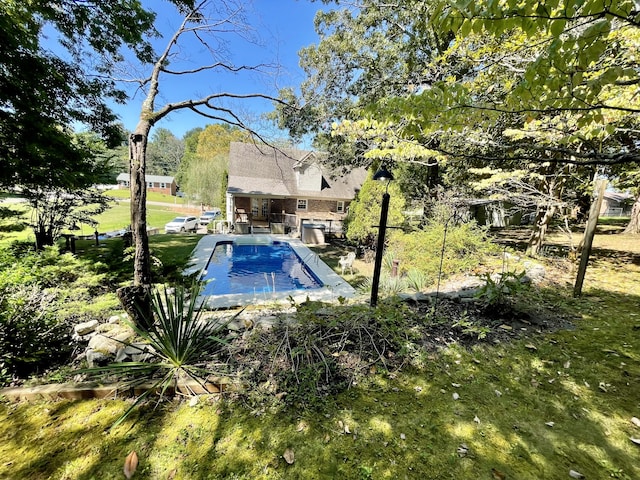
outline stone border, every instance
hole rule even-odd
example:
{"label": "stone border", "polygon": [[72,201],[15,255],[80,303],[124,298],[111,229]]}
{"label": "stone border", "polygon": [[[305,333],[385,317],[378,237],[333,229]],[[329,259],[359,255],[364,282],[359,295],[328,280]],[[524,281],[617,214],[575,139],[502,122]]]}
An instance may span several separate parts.
{"label": "stone border", "polygon": [[[51,400],[62,399],[80,400],[91,399],[110,399],[135,397],[153,388],[153,383],[144,383],[134,387],[122,384],[103,385],[95,384],[66,384],[50,384],[31,387],[11,387],[0,389],[0,398],[5,398],[13,402],[22,401]],[[213,382],[205,382],[204,386],[197,382],[190,380],[178,384],[177,388],[170,386],[165,392],[165,396],[173,396],[177,394],[186,395],[200,395],[221,394],[230,389],[231,384],[223,381]]]}

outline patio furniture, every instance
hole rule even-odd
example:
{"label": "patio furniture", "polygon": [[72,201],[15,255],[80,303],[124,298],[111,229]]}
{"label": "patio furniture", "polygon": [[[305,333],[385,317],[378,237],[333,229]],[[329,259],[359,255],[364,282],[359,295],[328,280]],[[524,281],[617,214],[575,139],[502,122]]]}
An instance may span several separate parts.
{"label": "patio furniture", "polygon": [[350,252],[346,255],[340,257],[339,260],[338,264],[340,265],[342,275],[344,275],[346,269],[349,269],[350,273],[353,274],[353,270],[352,266],[356,256],[356,252]]}

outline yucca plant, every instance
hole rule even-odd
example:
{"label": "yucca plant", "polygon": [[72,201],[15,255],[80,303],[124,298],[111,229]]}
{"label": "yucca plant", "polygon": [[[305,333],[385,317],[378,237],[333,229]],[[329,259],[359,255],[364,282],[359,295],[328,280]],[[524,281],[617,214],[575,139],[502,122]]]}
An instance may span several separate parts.
{"label": "yucca plant", "polygon": [[420,270],[415,268],[412,268],[407,271],[405,280],[408,287],[412,290],[416,292],[420,292],[426,287],[429,282],[429,278],[425,273]]}
{"label": "yucca plant", "polygon": [[202,318],[203,310],[198,308],[198,299],[202,284],[196,281],[189,289],[178,285],[171,294],[169,289],[155,289],[152,295],[152,309],[155,317],[147,322],[148,328],[143,328],[132,322],[127,322],[136,333],[139,338],[151,348],[145,349],[152,358],[147,362],[120,362],[84,370],[88,374],[107,373],[118,374],[127,378],[126,383],[132,387],[146,383],[152,384],[135,401],[129,409],[113,424],[112,429],[126,419],[133,409],[154,392],[159,392],[159,402],[171,386],[177,387],[178,380],[192,379],[204,388],[206,378],[213,374],[220,374],[220,371],[212,371],[209,364],[205,369],[205,362],[212,359],[226,343],[227,324],[235,317],[222,321],[207,321]]}

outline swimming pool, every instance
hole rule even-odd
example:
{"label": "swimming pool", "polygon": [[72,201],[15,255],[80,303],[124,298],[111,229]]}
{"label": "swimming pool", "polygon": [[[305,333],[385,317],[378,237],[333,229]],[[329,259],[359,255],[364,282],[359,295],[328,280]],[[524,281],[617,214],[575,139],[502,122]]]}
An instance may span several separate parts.
{"label": "swimming pool", "polygon": [[207,265],[202,273],[201,279],[207,282],[202,295],[250,294],[262,295],[295,290],[306,290],[320,288],[324,285],[321,281],[296,253],[287,242],[274,241],[269,243],[259,244],[246,244],[229,241],[223,241],[217,243]]}
{"label": "swimming pool", "polygon": [[[280,279],[276,273],[276,289],[274,293],[272,273],[277,271],[272,267],[265,270],[260,264],[246,264],[247,270],[259,272],[260,276],[256,281],[254,291],[253,284],[247,293],[212,294],[207,291],[201,293],[202,307],[210,309],[229,308],[240,306],[280,303],[290,305],[291,301],[299,303],[309,300],[313,300],[330,302],[355,296],[356,292],[349,284],[330,267],[321,260],[319,256],[302,243],[300,239],[285,235],[253,234],[246,235],[214,234],[203,236],[192,252],[189,264],[183,272],[185,276],[195,275],[199,278],[215,276],[210,271],[214,264],[211,260],[218,245],[268,245],[279,242],[288,244],[298,258],[302,260],[306,274],[319,281],[320,286],[315,288],[297,288],[282,290],[278,283]],[[211,291],[217,283],[226,283],[227,269],[224,275],[209,283]]]}

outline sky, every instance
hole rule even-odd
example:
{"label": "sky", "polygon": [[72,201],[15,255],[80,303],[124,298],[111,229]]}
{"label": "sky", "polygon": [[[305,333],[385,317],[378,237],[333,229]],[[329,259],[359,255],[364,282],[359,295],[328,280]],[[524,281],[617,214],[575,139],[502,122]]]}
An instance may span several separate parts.
{"label": "sky", "polygon": [[[266,76],[253,73],[231,74],[220,72],[211,72],[181,76],[169,76],[161,79],[159,100],[156,104],[156,109],[165,103],[198,98],[214,92],[277,94],[278,88],[289,87],[297,88],[304,78],[304,73],[299,66],[298,52],[301,48],[318,43],[313,21],[316,11],[322,7],[322,3],[305,0],[253,0],[253,11],[250,22],[265,44],[261,46],[240,40],[236,34],[229,37],[226,57],[230,56],[235,64],[277,64],[281,67],[276,72],[271,68]],[[192,128],[205,126],[216,121],[186,111],[176,111],[157,123],[156,127],[166,128],[180,138]],[[169,65],[173,68],[194,68],[211,62],[211,55],[197,41],[179,45],[181,56]],[[137,123],[144,95],[130,87],[131,100],[124,105],[112,105],[127,130],[132,131]],[[171,36],[182,19],[168,2],[148,2],[154,8],[159,7],[156,27],[166,36]],[[225,107],[229,107],[243,115],[254,117],[274,109],[270,101],[245,100],[237,103],[225,103]],[[268,136],[287,136],[282,132],[270,130],[265,122],[255,121],[252,126]],[[166,37],[155,42],[156,48],[164,48],[167,42]],[[130,75],[136,70],[132,68],[123,74]],[[220,52],[220,47],[216,45],[215,50]]]}

